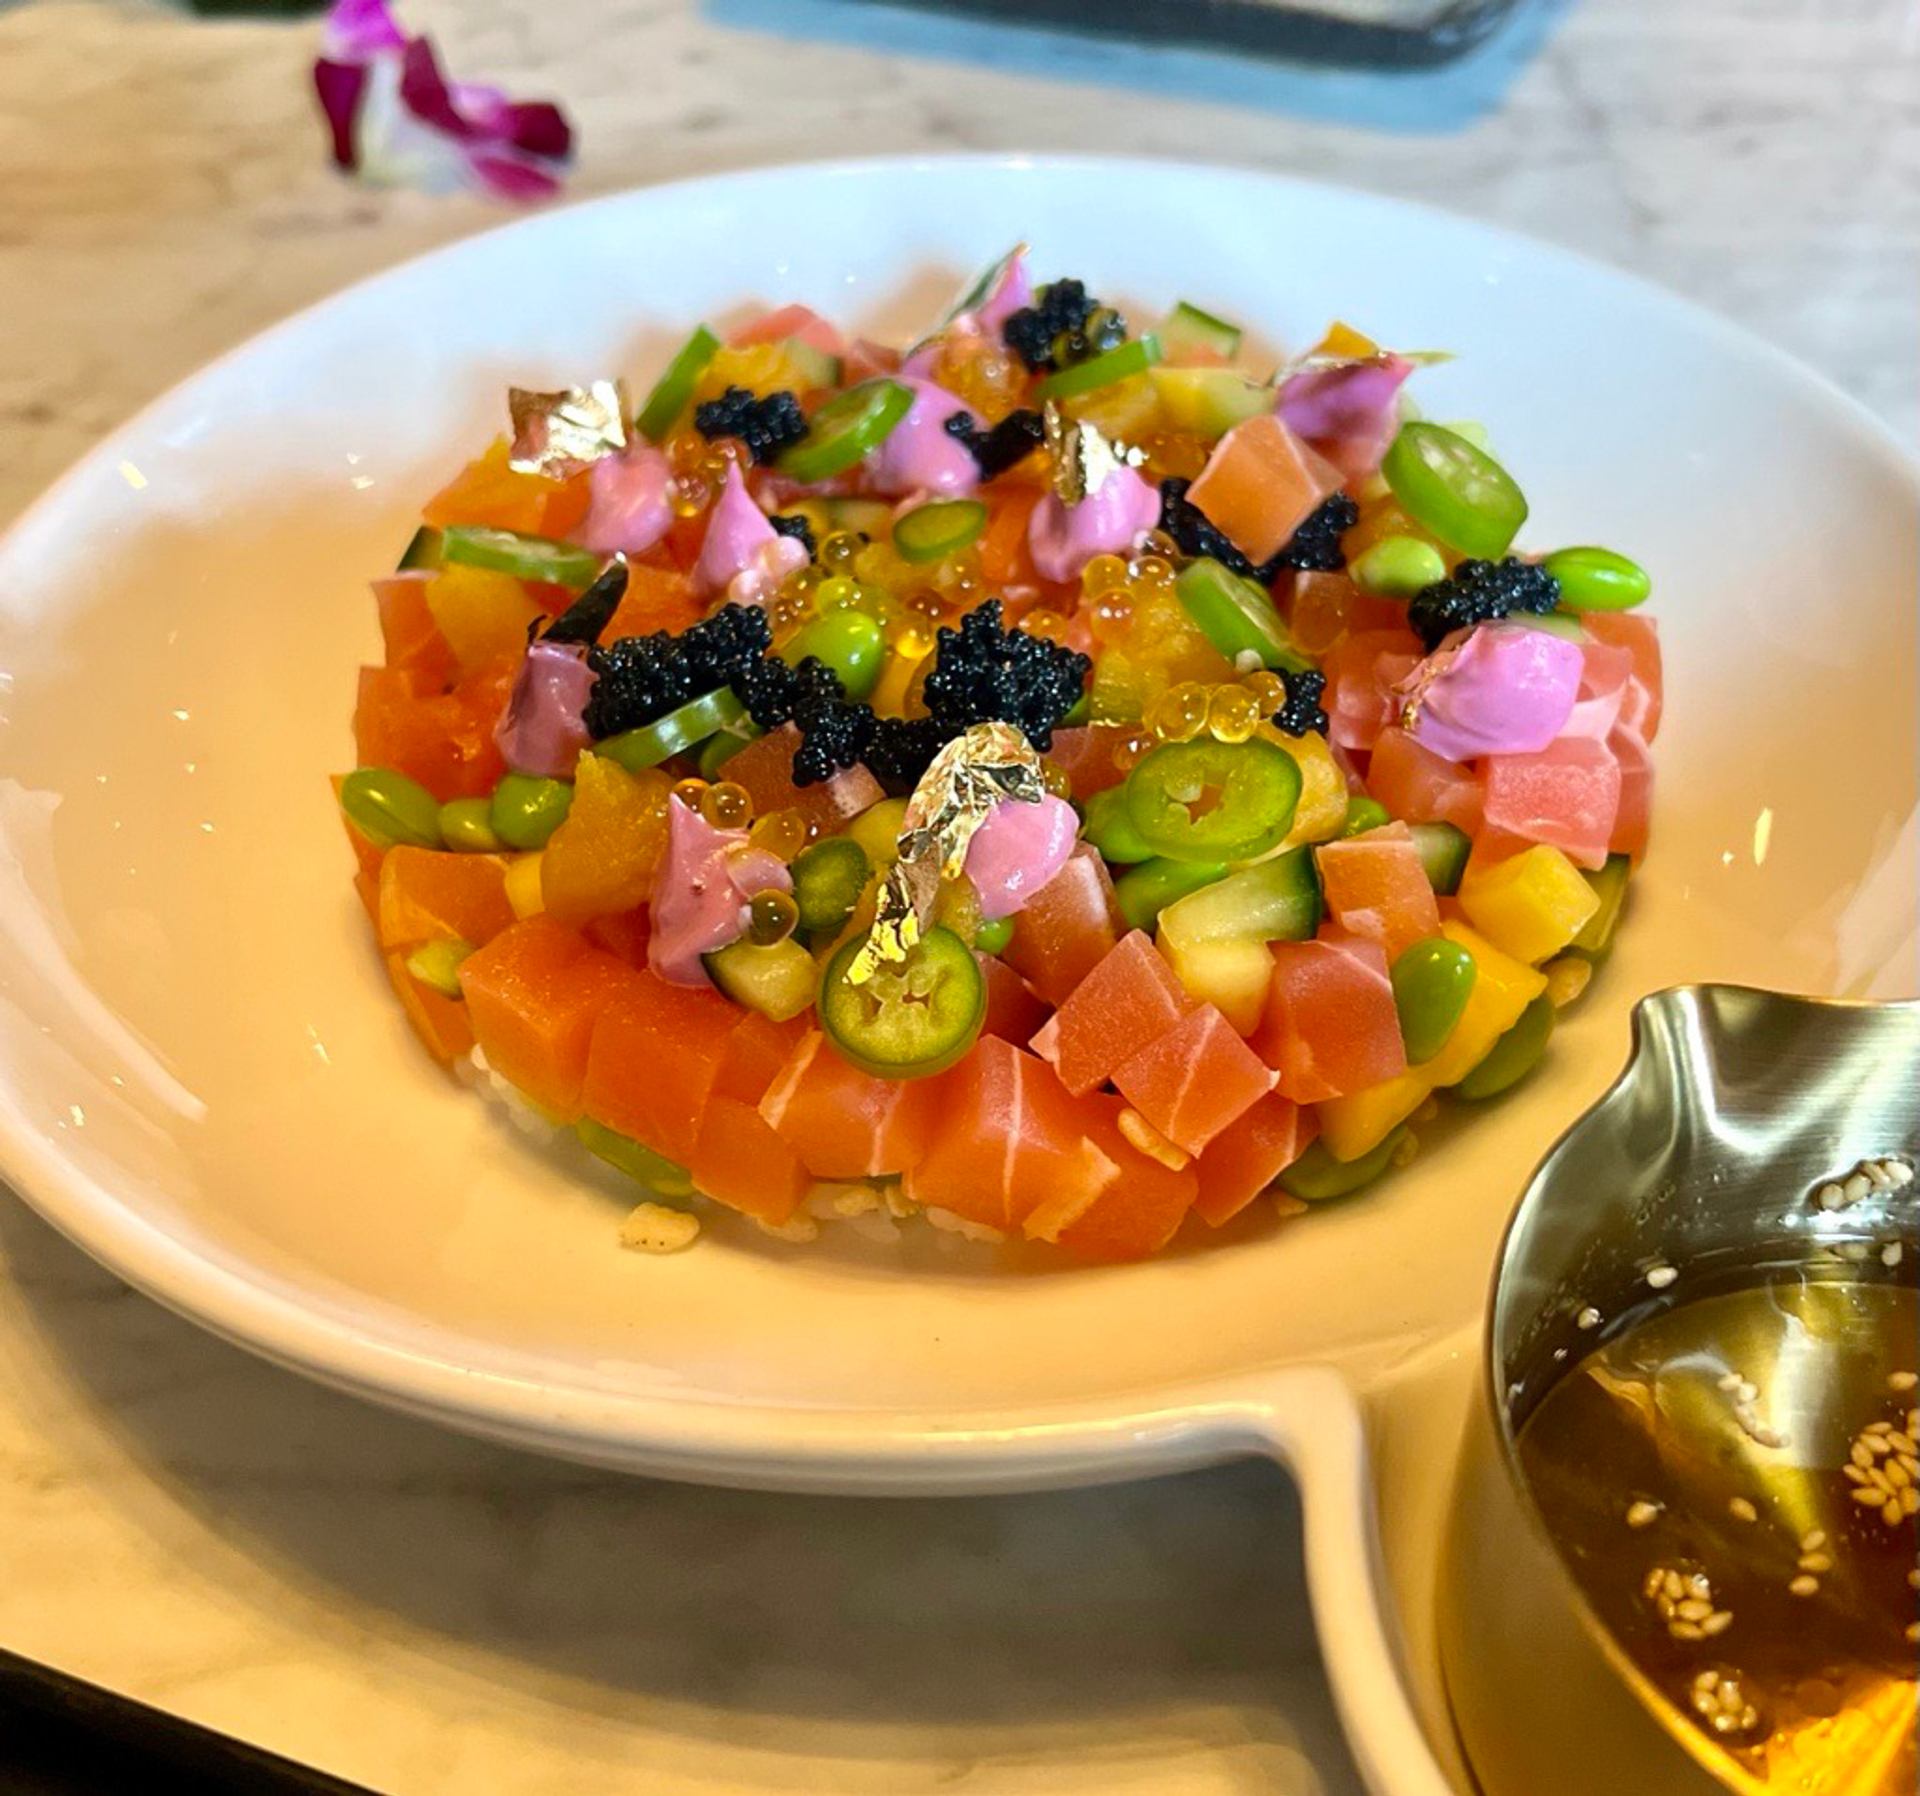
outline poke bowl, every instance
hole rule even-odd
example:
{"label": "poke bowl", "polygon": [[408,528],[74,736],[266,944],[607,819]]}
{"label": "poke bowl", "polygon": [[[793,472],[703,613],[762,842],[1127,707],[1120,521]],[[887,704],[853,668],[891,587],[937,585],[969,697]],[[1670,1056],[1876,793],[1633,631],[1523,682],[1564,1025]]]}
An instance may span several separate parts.
{"label": "poke bowl", "polygon": [[[1336,1687],[1379,1788],[1445,1787],[1402,1689],[1377,1563],[1366,1437],[1405,1366],[1475,1323],[1500,1226],[1528,1170],[1624,1059],[1632,1001],[1667,984],[1714,980],[1869,996],[1912,986],[1914,470],[1902,451],[1818,379],[1682,304],[1571,257],[1418,209],[1256,174],[1146,163],[962,159],[775,170],[640,192],[533,219],[383,275],[234,352],[115,435],[19,523],[0,549],[6,712],[0,1165],[34,1207],[127,1279],[227,1337],[342,1389],[537,1449],[660,1474],[784,1488],[890,1491],[1064,1485],[1261,1450],[1287,1458],[1306,1489],[1309,1567]],[[1553,757],[1575,707],[1619,701],[1592,743],[1605,753],[1629,704],[1647,741],[1649,663],[1586,652],[1657,615],[1664,703],[1646,848],[1606,830],[1483,859],[1551,871],[1468,903],[1420,853],[1415,799],[1345,836],[1373,766],[1333,728],[1408,730],[1431,645],[1406,619],[1434,586],[1475,602],[1634,576],[1601,557],[1520,575],[1500,563],[1597,545],[1630,556],[1654,589],[1648,608],[1454,618],[1567,646],[1535,652],[1571,703],[1541,746],[1487,752]],[[1124,339],[1027,365],[1004,413],[962,394],[972,490],[852,491],[776,464],[906,372],[849,365],[861,340],[911,354],[1015,239],[1031,244],[1027,311],[1073,280],[1128,323]],[[1162,887],[1055,993],[1033,901],[996,918],[944,891],[948,819],[1075,807],[1057,877],[1111,905],[1139,866],[1219,869],[1190,893]],[[768,938],[684,936],[707,985],[663,978],[645,930],[565,911],[606,863],[581,825],[639,795],[633,828],[769,855],[791,885],[766,867],[722,908]],[[1285,383],[1437,353],[1371,414],[1401,434],[1404,384],[1435,468],[1507,470],[1531,512],[1505,543],[1450,541],[1416,481],[1338,469],[1338,433],[1285,424]],[[676,650],[630,651],[610,693],[670,680],[556,761],[507,767],[496,728],[529,660],[576,667],[751,599],[765,671],[683,692]],[[1408,947],[1464,948],[1486,1015],[1475,1066],[1549,990],[1585,981],[1526,1079],[1497,1101],[1434,1099],[1473,1067],[1410,1057],[1392,972]],[[1155,514],[1114,550],[1128,604],[1189,650],[1116,657],[1090,615],[1121,583],[987,577],[988,534],[1017,486],[1027,510],[993,545],[1032,558],[1075,513],[1074,463],[1150,491]],[[1311,502],[1271,545],[1214,495],[1246,540],[1159,543],[1170,480],[1203,485],[1220,441],[1251,421],[1254,446],[1290,457]],[[889,902],[905,948],[867,987],[947,931],[962,1003],[928,987],[934,1038],[870,1027],[854,980],[832,1044],[821,982]],[[782,845],[751,833],[852,773],[799,778],[821,694],[819,717],[937,723],[843,822]],[[799,314],[781,321],[779,383],[692,384],[656,443],[646,401],[701,322],[741,374],[755,322],[797,305],[837,327],[840,367],[804,395]],[[1273,840],[1193,859],[1162,799],[1238,827],[1221,763],[1189,788],[1138,769],[1252,742]],[[693,505],[652,545],[576,542],[602,461],[629,471],[638,513],[652,454]],[[1127,383],[1216,400],[1231,380],[1265,399],[1174,462],[1169,430],[1101,410]],[[1383,1027],[1337,1043],[1270,1018],[1276,967],[1331,968]],[[733,944],[808,957],[808,1004],[781,1019],[725,991]],[[1086,656],[1079,692],[1050,716],[969,711],[967,670],[1039,670],[1028,697]],[[574,519],[421,510],[463,479],[587,494]],[[888,656],[865,697],[802,688],[807,657],[863,679],[837,578],[871,600]],[[1432,579],[1395,594],[1354,580],[1347,532],[1391,499],[1405,513],[1380,538]],[[870,1170],[881,1138],[931,1145],[962,1115],[968,1143],[1015,1112],[992,1183],[962,1144],[915,1173]],[[766,409],[697,425],[732,389],[799,400],[804,432],[754,459]],[[1163,680],[1134,717],[1071,718],[1106,662]],[[709,514],[737,490],[749,556],[696,592]],[[1338,495],[1341,565],[1259,571]],[[1605,956],[1578,953],[1613,851],[1638,861]],[[1227,1120],[1197,1113],[1181,1068],[1219,1065],[1262,1087]],[[1039,387],[1153,335],[1160,361],[1076,393]],[[1038,412],[1028,465],[986,475],[975,433]],[[1306,758],[1341,775],[1339,826],[1288,842],[1311,786]],[[666,719],[726,684],[721,723],[648,763]],[[1075,731],[1108,731],[1106,805],[1060,762]],[[1285,1177],[1380,1152],[1385,1176],[1343,1196]],[[1239,879],[1276,934],[1208,922],[1208,896]],[[1266,1118],[1233,1181],[1199,1163],[1248,1114]],[[1180,304],[1247,337],[1167,354]],[[627,1033],[601,1070],[623,1107],[582,1102],[603,1017]],[[866,859],[857,882],[802,874],[802,856],[844,840]],[[1349,1094],[1306,1096],[1347,1048],[1383,1055]],[[621,443],[595,452],[594,389],[619,379]],[[909,568],[952,566],[938,617],[878,548]],[[1158,992],[1162,1025],[1119,1057],[1119,1018]],[[928,639],[891,705],[879,684],[920,616]],[[813,606],[774,615],[799,566],[769,538],[807,552]],[[570,565],[499,565],[529,538],[582,551]],[[950,1052],[955,1062],[891,1081],[889,1055]],[[1274,718],[1306,695],[1328,723],[1293,736]],[[1322,642],[1294,589],[1337,592]],[[829,1133],[891,1104],[906,1114],[847,1143]],[[913,562],[956,527],[989,513],[964,549]],[[1563,939],[1493,935],[1551,915]],[[937,683],[941,638],[975,636]],[[346,727],[360,695],[386,740]],[[759,566],[781,592],[728,594]],[[743,777],[784,751],[785,785]],[[845,826],[885,802],[892,830]]]}

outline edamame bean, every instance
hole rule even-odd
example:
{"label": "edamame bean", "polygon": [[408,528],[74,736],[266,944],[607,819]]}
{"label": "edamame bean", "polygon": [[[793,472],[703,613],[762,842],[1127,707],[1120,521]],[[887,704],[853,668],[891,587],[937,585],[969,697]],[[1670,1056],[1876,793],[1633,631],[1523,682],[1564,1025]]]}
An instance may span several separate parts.
{"label": "edamame bean", "polygon": [[1556,1012],[1549,996],[1545,992],[1535,998],[1474,1068],[1453,1088],[1459,1096],[1472,1100],[1489,1098],[1509,1089],[1530,1073],[1543,1057],[1554,1026]]}
{"label": "edamame bean", "polygon": [[1350,799],[1346,820],[1341,833],[1343,837],[1352,837],[1386,825],[1391,821],[1390,814],[1383,805],[1370,797],[1362,795]]}
{"label": "edamame bean", "polygon": [[1465,1010],[1477,976],[1476,963],[1466,950],[1445,937],[1436,937],[1413,943],[1396,958],[1391,969],[1391,983],[1408,1062],[1416,1066],[1434,1058],[1450,1038]]}
{"label": "edamame bean", "polygon": [[866,700],[878,681],[888,653],[885,633],[876,619],[859,610],[844,608],[823,613],[803,625],[782,651],[782,658],[796,665],[808,657],[817,657],[837,675],[850,701]]}
{"label": "edamame bean", "polygon": [[1369,1152],[1351,1161],[1339,1161],[1317,1140],[1279,1176],[1279,1184],[1286,1193],[1305,1202],[1316,1202],[1344,1196],[1373,1181],[1388,1168],[1408,1131],[1404,1125],[1393,1130]]}
{"label": "edamame bean", "polygon": [[363,766],[344,776],[339,793],[340,806],[351,824],[376,847],[385,849],[401,843],[424,847],[440,847],[439,802],[419,783],[393,769]]}
{"label": "edamame bean", "polygon": [[982,923],[976,933],[973,946],[979,952],[998,955],[1004,951],[1014,937],[1015,921],[1010,915]]}
{"label": "edamame bean", "polygon": [[1571,611],[1620,611],[1637,606],[1650,597],[1651,581],[1646,571],[1627,557],[1602,547],[1580,546],[1557,550],[1545,558],[1541,566],[1560,584],[1564,606]]}
{"label": "edamame bean", "polygon": [[568,814],[574,793],[571,782],[509,772],[496,787],[490,803],[490,823],[499,840],[515,850],[541,849]]}
{"label": "edamame bean", "polygon": [[490,800],[482,798],[470,797],[449,801],[440,807],[438,817],[439,832],[448,849],[468,852],[496,852],[502,845],[492,826]]}
{"label": "edamame bean", "polygon": [[1432,544],[1411,536],[1391,536],[1374,543],[1353,562],[1348,572],[1364,592],[1392,598],[1410,598],[1425,587],[1445,578],[1448,570],[1443,556]]}
{"label": "edamame bean", "polygon": [[460,965],[475,951],[473,944],[461,938],[449,937],[426,942],[407,956],[406,969],[417,979],[444,997],[458,1001],[463,995],[458,975]]}

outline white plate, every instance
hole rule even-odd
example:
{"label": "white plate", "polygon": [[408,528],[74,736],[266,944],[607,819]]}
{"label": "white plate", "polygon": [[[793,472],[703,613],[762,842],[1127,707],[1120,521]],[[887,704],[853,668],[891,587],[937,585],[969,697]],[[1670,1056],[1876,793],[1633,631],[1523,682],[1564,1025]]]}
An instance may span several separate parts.
{"label": "white plate", "polygon": [[[0,544],[0,932],[0,1163],[37,1209],[122,1276],[219,1333],[320,1379],[428,1417],[556,1453],[675,1476],[799,1489],[948,1490],[1089,1482],[1256,1449],[1286,1457],[1306,1486],[1309,1563],[1331,1668],[1364,1766],[1382,1790],[1441,1787],[1397,1688],[1370,1567],[1370,1497],[1357,1399],[1477,1312],[1496,1231],[1534,1159],[1619,1066],[1630,1000],[1664,983],[1709,977],[1831,993],[1913,986],[1915,470],[1859,410],[1779,355],[1667,297],[1572,257],[1427,211],[1252,173],[1146,163],[957,159],[773,170],[640,192],[526,220],[381,276],[265,334],[164,398],[85,460]],[[324,776],[348,763],[353,667],[378,645],[364,580],[390,564],[420,502],[502,420],[502,388],[648,373],[693,320],[759,300],[800,300],[869,330],[906,332],[1014,237],[1032,240],[1038,269],[1071,272],[1151,315],[1183,295],[1296,346],[1342,315],[1392,343],[1460,352],[1419,382],[1430,415],[1484,419],[1534,500],[1529,541],[1616,543],[1651,566],[1669,661],[1654,848],[1619,948],[1534,1082],[1372,1195],[1285,1228],[1254,1224],[1139,1268],[1005,1274],[966,1254],[788,1247],[735,1232],[669,1262],[616,1251],[617,1191],[543,1156],[415,1051],[370,950]]]}

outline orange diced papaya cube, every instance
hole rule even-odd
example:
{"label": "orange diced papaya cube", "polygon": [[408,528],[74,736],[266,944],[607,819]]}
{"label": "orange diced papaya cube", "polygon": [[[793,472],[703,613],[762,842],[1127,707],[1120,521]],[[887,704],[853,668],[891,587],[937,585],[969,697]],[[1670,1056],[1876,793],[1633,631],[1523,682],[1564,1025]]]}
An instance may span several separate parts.
{"label": "orange diced papaya cube", "polygon": [[492,939],[514,920],[504,889],[506,859],[495,855],[458,853],[400,844],[388,851],[381,865],[377,922],[383,950],[406,949],[434,939],[457,937],[477,947]]}

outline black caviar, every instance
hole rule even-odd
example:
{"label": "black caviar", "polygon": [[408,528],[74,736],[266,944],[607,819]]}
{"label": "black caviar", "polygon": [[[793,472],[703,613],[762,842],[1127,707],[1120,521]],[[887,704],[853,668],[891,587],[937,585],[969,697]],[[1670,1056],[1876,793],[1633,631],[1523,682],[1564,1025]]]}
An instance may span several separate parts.
{"label": "black caviar", "polygon": [[818,547],[812,526],[804,515],[798,513],[788,514],[769,514],[768,522],[778,534],[800,542],[807,553],[810,560],[816,555]]}
{"label": "black caviar", "polygon": [[720,397],[697,406],[694,416],[695,428],[708,439],[732,436],[743,442],[756,463],[768,462],[807,434],[807,419],[794,392],[783,390],[761,397],[744,388],[729,386]]}
{"label": "black caviar", "polygon": [[958,412],[945,421],[944,430],[966,446],[974,457],[983,480],[990,480],[1005,472],[1039,448],[1046,438],[1042,413],[1024,408],[1016,410],[990,428],[982,429],[969,412]]}
{"label": "black caviar", "polygon": [[1283,733],[1297,737],[1313,733],[1325,734],[1329,727],[1329,720],[1322,704],[1326,684],[1325,675],[1316,670],[1291,671],[1282,669],[1278,675],[1286,690],[1285,702],[1271,715],[1270,722]]}
{"label": "black caviar", "polygon": [[1340,542],[1342,534],[1358,521],[1358,506],[1343,491],[1331,495],[1305,519],[1278,553],[1265,564],[1255,564],[1187,498],[1190,480],[1172,476],[1161,483],[1161,527],[1186,556],[1212,558],[1237,573],[1269,586],[1283,570],[1337,571],[1346,565]]}
{"label": "black caviar", "polygon": [[1089,657],[1039,636],[1003,626],[1001,601],[990,598],[965,615],[958,628],[940,628],[934,664],[924,683],[923,696],[929,716],[955,735],[974,723],[1001,720],[1016,724],[1039,751],[1051,746],[1052,732],[1081,696],[1092,665]]}
{"label": "black caviar", "polygon": [[1125,318],[1088,294],[1082,281],[1063,278],[1038,289],[1034,304],[1012,313],[1002,325],[1002,339],[1031,372],[1052,371],[1118,346],[1127,339]]}
{"label": "black caviar", "polygon": [[1478,559],[1463,560],[1449,577],[1421,589],[1408,604],[1408,622],[1430,652],[1451,632],[1518,613],[1542,616],[1555,610],[1560,598],[1560,583],[1542,567],[1510,556],[1496,563]]}
{"label": "black caviar", "polygon": [[763,660],[772,641],[769,620],[761,607],[730,604],[679,634],[663,631],[620,639],[589,651],[588,663],[597,676],[583,715],[587,729],[597,740],[647,725],[682,704],[724,685],[730,685]]}

